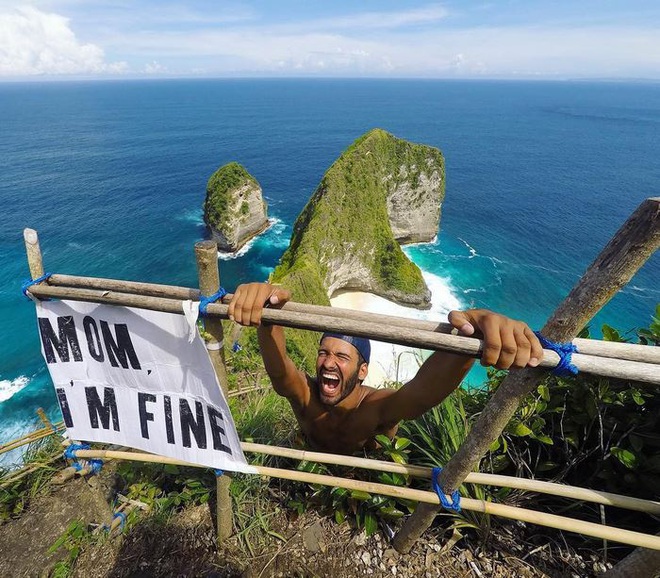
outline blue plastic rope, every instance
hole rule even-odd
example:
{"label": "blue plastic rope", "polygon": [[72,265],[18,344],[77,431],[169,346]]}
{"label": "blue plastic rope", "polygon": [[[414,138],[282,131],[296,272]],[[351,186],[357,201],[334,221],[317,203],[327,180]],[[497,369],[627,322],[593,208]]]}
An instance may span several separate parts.
{"label": "blue plastic rope", "polygon": [[242,351],[242,348],[238,341],[237,340],[233,342],[232,348],[232,352],[236,353]]}
{"label": "blue plastic rope", "polygon": [[439,498],[441,505],[447,510],[453,511],[457,513],[461,513],[460,494],[458,490],[455,490],[451,495],[451,501],[448,500],[444,492],[438,482],[438,477],[443,469],[440,467],[434,467],[432,471],[432,486]]}
{"label": "blue plastic rope", "polygon": [[120,518],[121,522],[120,520],[119,530],[122,531],[126,523],[126,516],[127,515],[122,512],[117,512],[113,515],[113,519]]}
{"label": "blue plastic rope", "polygon": [[45,281],[52,276],[52,273],[47,273],[33,280],[25,280],[22,284],[22,291],[25,296],[29,298],[28,292],[30,287]]}
{"label": "blue plastic rope", "polygon": [[222,298],[228,293],[224,288],[220,287],[218,291],[212,295],[208,296],[201,296],[199,304],[199,311],[202,316],[207,316],[207,308],[208,304],[213,303]]}
{"label": "blue plastic rope", "polygon": [[65,449],[64,454],[64,458],[72,460],[77,460],[77,456],[75,455],[75,451],[80,450],[85,450],[90,449],[90,445],[83,443],[79,444],[71,444]]}
{"label": "blue plastic rope", "polygon": [[224,475],[224,471],[220,469],[215,469],[214,472],[217,478]]}
{"label": "blue plastic rope", "polygon": [[71,465],[76,471],[81,471],[83,467],[88,467],[91,474],[98,474],[101,470],[103,466],[103,461],[100,459],[88,459],[86,466],[84,466],[79,462],[75,452],[78,450],[83,450],[90,449],[90,445],[83,443],[79,444],[72,444],[67,447],[64,452],[64,458],[74,461]]}
{"label": "blue plastic rope", "polygon": [[564,343],[558,343],[551,341],[546,338],[539,332],[534,332],[544,349],[549,349],[557,353],[560,358],[559,364],[553,369],[552,374],[559,376],[569,376],[578,374],[578,368],[571,362],[572,353],[577,353],[578,351],[577,347],[572,342]]}

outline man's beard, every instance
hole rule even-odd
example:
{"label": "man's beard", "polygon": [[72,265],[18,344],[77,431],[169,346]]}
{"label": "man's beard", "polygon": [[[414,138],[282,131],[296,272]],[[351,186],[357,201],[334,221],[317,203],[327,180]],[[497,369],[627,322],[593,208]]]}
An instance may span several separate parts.
{"label": "man's beard", "polygon": [[[325,405],[334,406],[338,404],[344,399],[348,397],[358,383],[359,379],[358,380],[359,367],[345,380],[343,388],[339,396],[335,399],[325,400],[321,392],[321,388],[319,385],[318,391],[321,402]],[[321,376],[317,373],[317,384],[321,384]]]}

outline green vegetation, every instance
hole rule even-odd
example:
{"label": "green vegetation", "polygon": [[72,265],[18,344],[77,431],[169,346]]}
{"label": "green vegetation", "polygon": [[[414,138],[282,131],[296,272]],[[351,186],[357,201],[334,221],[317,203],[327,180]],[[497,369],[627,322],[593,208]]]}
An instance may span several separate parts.
{"label": "green vegetation", "polygon": [[92,535],[82,522],[75,520],[69,524],[63,535],[52,545],[48,551],[49,555],[63,548],[67,554],[66,559],[56,562],[49,575],[53,578],[66,578],[71,575],[82,548],[87,544],[91,543],[94,539]]}
{"label": "green vegetation", "polygon": [[[223,230],[235,216],[232,212],[231,192],[248,183],[258,184],[255,178],[251,176],[243,166],[236,162],[231,162],[218,169],[210,178],[207,184],[206,195],[204,206],[204,218],[207,225],[218,230]],[[249,212],[249,207],[245,201],[240,207],[240,214],[244,215]]]}
{"label": "green vegetation", "polygon": [[21,472],[11,472],[7,469],[0,468],[0,523],[6,522],[11,518],[19,516],[28,506],[35,497],[50,490],[50,481],[54,474],[61,469],[63,463],[62,454],[62,447],[55,435],[30,444],[23,457],[26,475],[17,476]]}

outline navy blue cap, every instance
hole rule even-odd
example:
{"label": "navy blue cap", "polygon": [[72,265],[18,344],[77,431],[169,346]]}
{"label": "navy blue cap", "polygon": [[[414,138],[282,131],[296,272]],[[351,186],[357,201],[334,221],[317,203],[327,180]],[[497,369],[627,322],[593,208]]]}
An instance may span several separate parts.
{"label": "navy blue cap", "polygon": [[353,345],[368,364],[370,360],[371,346],[369,340],[365,338],[345,335],[331,332],[325,332],[322,336],[320,341],[322,342],[324,338],[329,337],[337,338],[343,340],[352,345]]}

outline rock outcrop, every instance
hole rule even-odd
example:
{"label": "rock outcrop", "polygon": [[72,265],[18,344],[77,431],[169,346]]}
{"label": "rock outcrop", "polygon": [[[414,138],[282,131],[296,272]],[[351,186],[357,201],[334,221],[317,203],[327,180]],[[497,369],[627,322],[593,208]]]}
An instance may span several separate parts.
{"label": "rock outcrop", "polygon": [[204,220],[217,244],[220,251],[236,252],[248,241],[268,228],[267,206],[262,195],[262,190],[257,181],[239,163],[233,162],[218,169],[208,181],[204,206]]}
{"label": "rock outcrop", "polygon": [[444,195],[444,164],[441,160],[441,165],[425,172],[413,173],[413,180],[408,180],[407,169],[404,165],[400,167],[401,174],[387,195],[387,207],[390,225],[395,239],[401,244],[428,242],[434,239],[438,232],[441,212],[441,205]]}
{"label": "rock outcrop", "polygon": [[438,231],[441,203],[444,196],[444,158],[437,148],[407,142],[379,129],[374,129],[358,139],[333,163],[295,223],[290,245],[273,275],[273,281],[281,282],[295,290],[296,297],[324,304],[338,290],[357,290],[373,293],[407,306],[429,308],[431,296],[418,267],[407,258],[398,244],[433,240]]}

